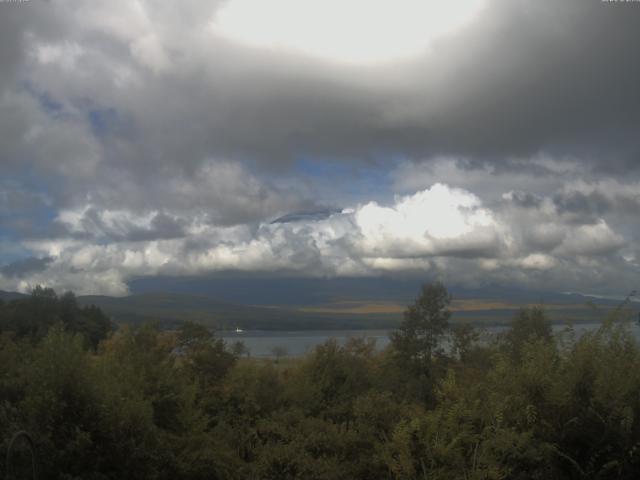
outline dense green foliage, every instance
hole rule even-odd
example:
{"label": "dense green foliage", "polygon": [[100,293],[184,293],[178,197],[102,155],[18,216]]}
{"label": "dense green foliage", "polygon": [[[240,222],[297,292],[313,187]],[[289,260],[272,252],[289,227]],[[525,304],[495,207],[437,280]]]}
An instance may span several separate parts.
{"label": "dense green foliage", "polygon": [[112,328],[111,320],[96,306],[79,306],[75,296],[72,292],[68,292],[59,297],[54,290],[37,286],[33,291],[31,295],[25,298],[18,298],[5,303],[0,300],[0,332],[9,332],[18,339],[26,338],[34,342],[41,340],[52,326],[59,323],[67,332],[80,334],[94,349],[101,340],[105,339]]}
{"label": "dense green foliage", "polygon": [[483,343],[470,326],[450,328],[447,291],[439,284],[424,287],[389,348],[379,352],[371,341],[355,338],[342,346],[330,340],[302,358],[251,359],[239,355],[199,324],[185,323],[179,331],[165,332],[153,325],[118,329],[92,349],[87,332],[63,316],[36,309],[28,329],[3,319],[0,341],[0,452],[5,451],[10,434],[21,429],[33,433],[42,478],[67,479],[452,479],[634,479],[640,476],[640,350],[617,311],[598,329],[578,337],[570,327],[554,336],[542,309],[523,310],[505,335]]}

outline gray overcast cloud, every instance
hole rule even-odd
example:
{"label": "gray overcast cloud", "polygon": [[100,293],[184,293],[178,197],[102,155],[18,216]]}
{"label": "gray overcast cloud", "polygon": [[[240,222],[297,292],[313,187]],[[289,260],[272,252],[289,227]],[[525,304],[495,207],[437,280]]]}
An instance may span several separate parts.
{"label": "gray overcast cloud", "polygon": [[[640,61],[640,2],[492,0],[443,1],[385,0],[368,4],[354,0],[317,2],[302,0],[323,28],[319,29],[289,0],[234,0],[219,1],[32,0],[0,6],[0,289],[27,291],[38,283],[85,293],[126,294],[128,280],[143,275],[195,275],[228,270],[350,276],[413,273],[442,276],[451,284],[480,286],[486,283],[602,293],[623,293],[638,286],[640,221]],[[295,221],[271,223],[289,213]]]}

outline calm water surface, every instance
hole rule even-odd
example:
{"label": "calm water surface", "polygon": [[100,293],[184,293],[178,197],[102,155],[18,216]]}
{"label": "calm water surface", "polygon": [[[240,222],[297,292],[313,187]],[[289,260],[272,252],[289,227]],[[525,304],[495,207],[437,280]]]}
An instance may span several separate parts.
{"label": "calm water surface", "polygon": [[[287,356],[300,356],[311,351],[317,346],[332,338],[342,345],[351,337],[362,337],[375,339],[377,349],[384,349],[390,342],[389,335],[393,330],[339,330],[317,331],[265,331],[249,330],[241,333],[231,332],[225,332],[221,335],[224,340],[230,344],[240,341],[248,348],[251,356],[258,357],[269,357],[274,355],[274,349],[284,349]],[[488,339],[506,330],[508,326],[488,326],[480,329],[484,339]],[[574,324],[574,331],[578,337],[585,332],[598,328],[601,323]],[[640,342],[640,325],[633,323],[629,325],[630,333]],[[558,333],[565,329],[566,325],[553,325],[554,331]]]}

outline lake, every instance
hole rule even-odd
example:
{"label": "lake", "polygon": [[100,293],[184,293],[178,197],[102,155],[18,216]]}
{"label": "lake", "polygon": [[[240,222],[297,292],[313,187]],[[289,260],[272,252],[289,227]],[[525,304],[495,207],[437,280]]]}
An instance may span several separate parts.
{"label": "lake", "polygon": [[[342,345],[351,337],[362,337],[375,339],[377,349],[384,349],[390,342],[389,335],[393,330],[338,330],[316,331],[267,331],[250,330],[239,333],[235,332],[222,332],[221,336],[229,345],[240,340],[248,348],[251,356],[256,357],[271,357],[275,348],[283,348],[287,356],[301,356],[311,351],[317,346],[332,338]],[[486,340],[506,330],[509,326],[486,326],[479,329],[482,333],[482,337]],[[573,325],[577,336],[581,335],[585,332],[596,329],[601,323],[587,323]],[[636,323],[630,323],[629,327],[631,334],[640,342],[640,326]],[[565,329],[566,325],[556,323],[553,327],[554,332],[558,333]]]}

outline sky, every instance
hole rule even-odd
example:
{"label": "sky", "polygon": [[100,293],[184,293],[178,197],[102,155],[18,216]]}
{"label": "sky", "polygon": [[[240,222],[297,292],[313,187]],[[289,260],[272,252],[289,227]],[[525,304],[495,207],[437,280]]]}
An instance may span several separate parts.
{"label": "sky", "polygon": [[4,0],[0,8],[0,289],[27,292],[37,284],[84,294],[127,295],[130,281],[142,277],[182,277],[233,274],[334,278],[339,277],[416,276],[474,288],[486,285],[620,295],[640,286],[640,2],[588,0],[446,0],[108,0]]}

